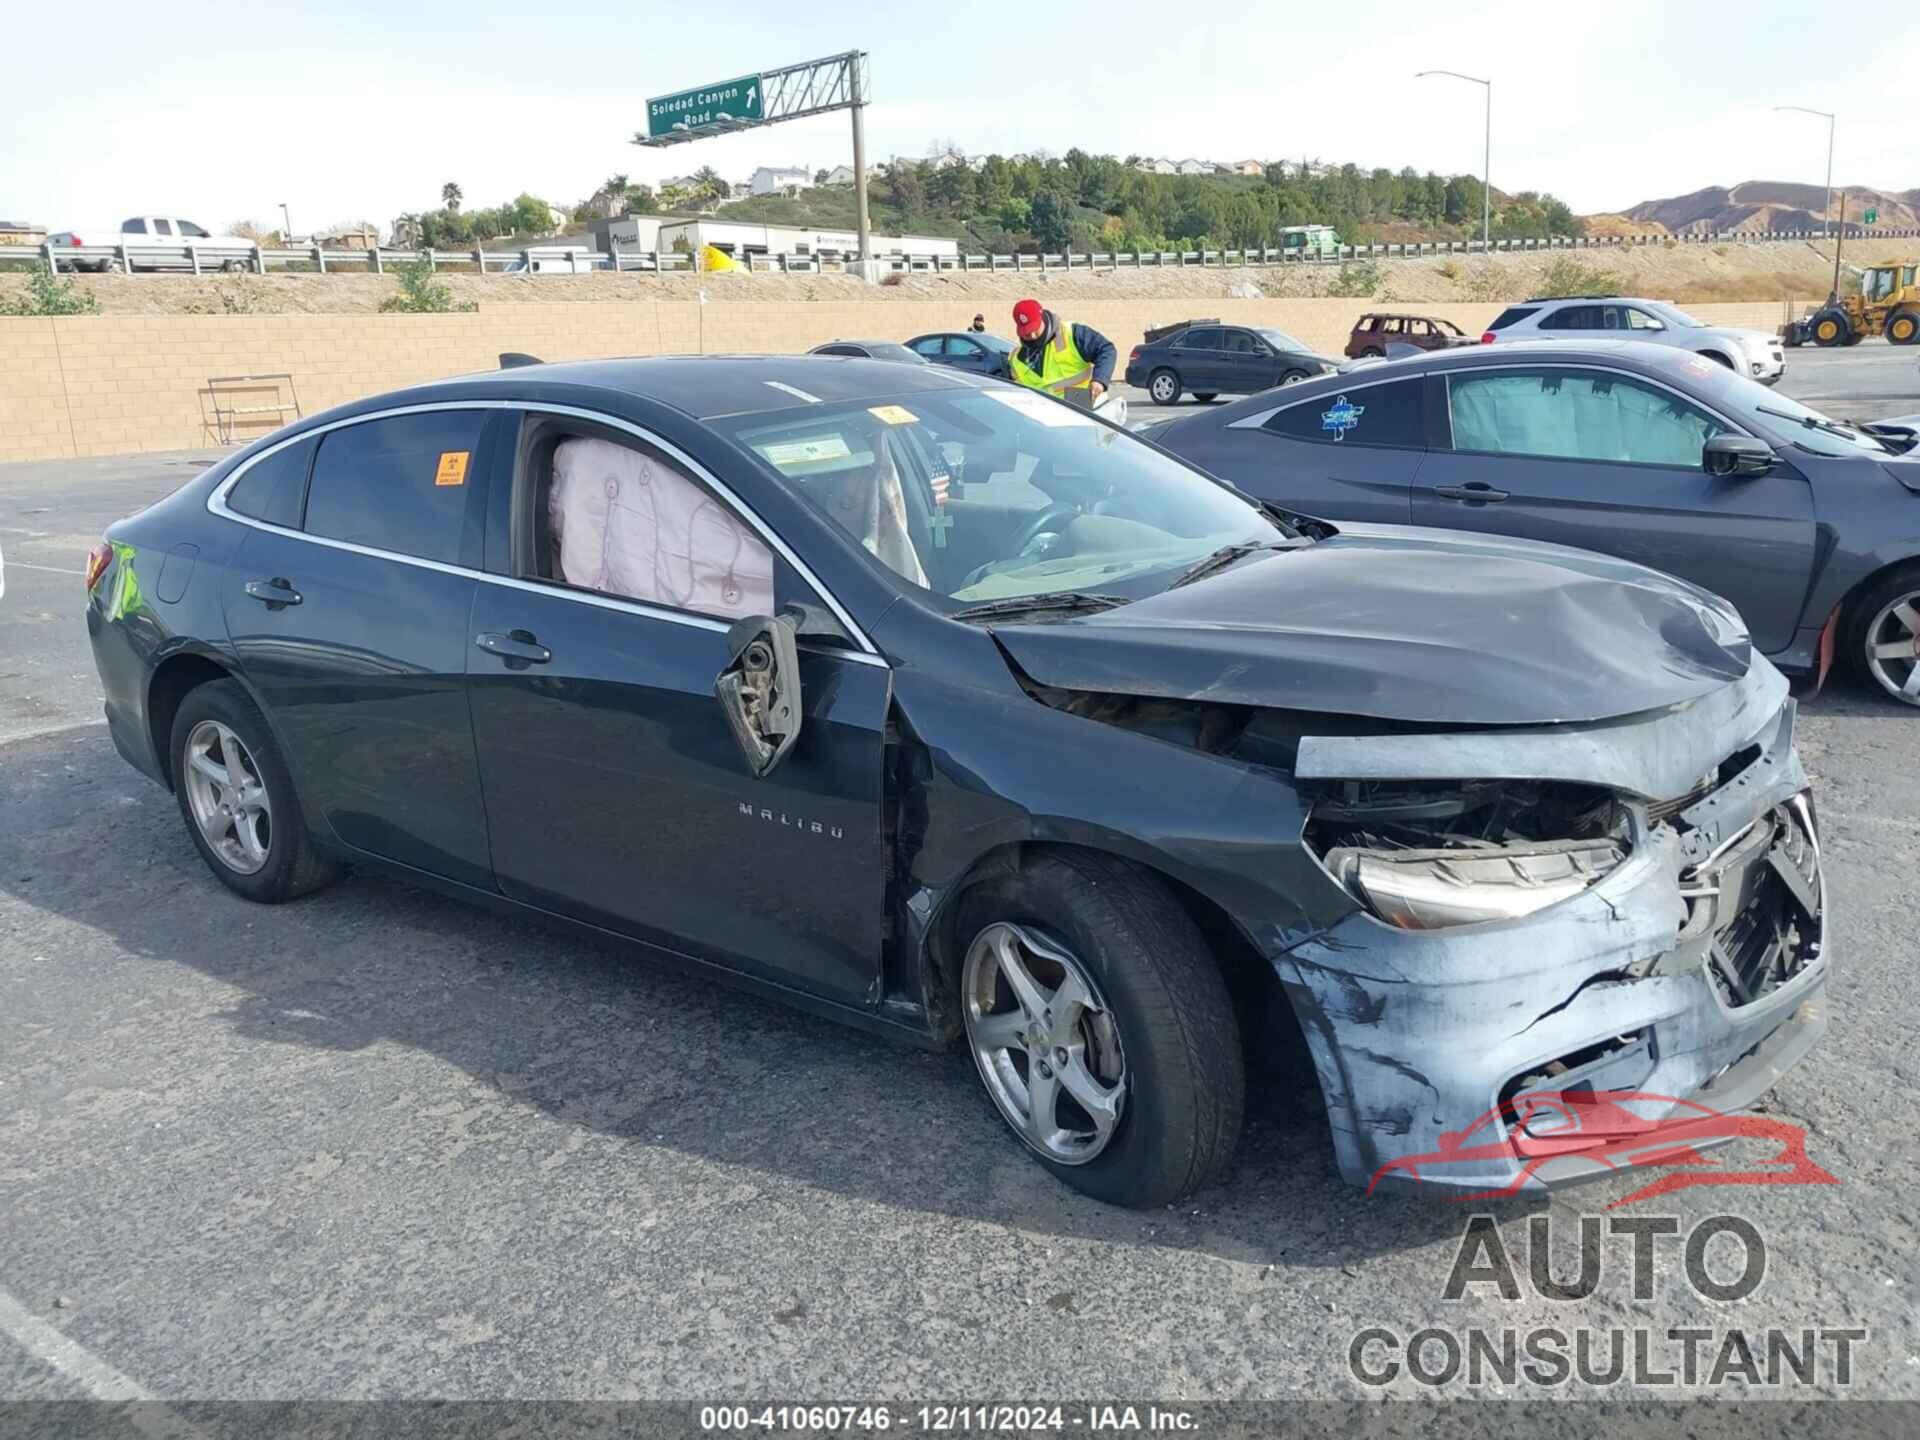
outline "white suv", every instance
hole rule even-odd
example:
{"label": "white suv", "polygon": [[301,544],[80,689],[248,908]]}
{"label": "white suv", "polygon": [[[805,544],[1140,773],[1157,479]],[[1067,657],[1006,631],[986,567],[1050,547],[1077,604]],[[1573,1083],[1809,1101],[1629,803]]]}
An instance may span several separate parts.
{"label": "white suv", "polygon": [[1776,384],[1785,373],[1784,347],[1779,337],[1758,331],[1706,326],[1668,302],[1610,295],[1534,299],[1508,307],[1482,336],[1482,343],[1516,340],[1623,340],[1659,344],[1690,350],[1764,384]]}

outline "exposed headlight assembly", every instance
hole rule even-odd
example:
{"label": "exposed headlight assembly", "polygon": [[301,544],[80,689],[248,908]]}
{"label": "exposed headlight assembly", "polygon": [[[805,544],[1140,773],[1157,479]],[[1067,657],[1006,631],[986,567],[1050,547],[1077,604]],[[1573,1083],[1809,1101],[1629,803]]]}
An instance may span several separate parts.
{"label": "exposed headlight assembly", "polygon": [[1331,874],[1378,918],[1398,928],[1420,930],[1519,918],[1581,893],[1599,881],[1625,858],[1627,848],[1616,840],[1598,839],[1454,849],[1385,849],[1333,848],[1324,861]]}

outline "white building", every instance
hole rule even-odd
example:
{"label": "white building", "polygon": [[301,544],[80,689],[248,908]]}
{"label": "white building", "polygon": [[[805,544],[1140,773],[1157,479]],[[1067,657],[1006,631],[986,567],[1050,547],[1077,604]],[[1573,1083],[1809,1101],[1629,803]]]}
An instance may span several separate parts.
{"label": "white building", "polygon": [[1149,157],[1137,161],[1134,168],[1142,173],[1169,175],[1177,173],[1177,166],[1173,160]]}
{"label": "white building", "polygon": [[824,184],[829,187],[852,187],[855,182],[855,175],[851,166],[843,164],[835,167],[827,172]]}
{"label": "white building", "polygon": [[763,167],[756,169],[749,183],[751,193],[757,195],[791,194],[812,185],[812,172],[801,166]]}
{"label": "white building", "polygon": [[[670,251],[683,239],[688,250],[697,252],[710,244],[736,259],[752,255],[850,255],[859,248],[854,231],[828,231],[785,226],[766,226],[711,220],[659,221],[653,245],[638,247]],[[871,238],[875,256],[956,256],[960,252],[956,240],[946,238],[874,234]]]}
{"label": "white building", "polygon": [[1210,162],[1189,158],[1177,162],[1173,173],[1181,175],[1209,175],[1214,173],[1215,166]]}

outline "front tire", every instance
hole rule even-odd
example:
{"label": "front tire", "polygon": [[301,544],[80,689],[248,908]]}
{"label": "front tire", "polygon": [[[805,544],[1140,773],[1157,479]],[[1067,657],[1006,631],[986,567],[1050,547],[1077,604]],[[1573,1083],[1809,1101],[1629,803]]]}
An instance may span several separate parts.
{"label": "front tire", "polygon": [[1197,927],[1158,878],[1127,863],[1085,851],[1042,852],[1011,876],[982,885],[961,897],[957,933],[965,943],[959,1001],[970,1052],[997,1111],[1039,1161],[1059,1179],[1101,1201],[1137,1208],[1169,1204],[1223,1176],[1239,1140],[1245,1092],[1244,1062],[1235,1015],[1223,978]]}
{"label": "front tire", "polygon": [[221,680],[199,686],[187,694],[175,715],[170,742],[171,772],[178,804],[190,836],[213,874],[238,895],[263,903],[278,903],[312,891],[338,878],[338,866],[314,849],[291,776],[263,714],[236,680]]}
{"label": "front tire", "polygon": [[1885,325],[1885,334],[1889,343],[1896,345],[1910,345],[1920,341],[1920,311],[1903,309],[1890,316]]}
{"label": "front tire", "polygon": [[1286,387],[1303,383],[1308,377],[1306,372],[1298,370],[1289,370],[1280,378],[1279,387]]}
{"label": "front tire", "polygon": [[1217,398],[1218,392],[1195,392],[1194,397],[1197,402],[1204,404],[1210,404]]}
{"label": "front tire", "polygon": [[1846,632],[1847,649],[1858,671],[1890,698],[1920,708],[1920,565],[1908,565],[1889,573],[1862,593],[1851,609]]}
{"label": "front tire", "polygon": [[1698,352],[1702,357],[1719,364],[1729,370],[1737,370],[1735,362],[1720,352],[1710,350]]}
{"label": "front tire", "polygon": [[1155,370],[1149,379],[1148,388],[1150,397],[1157,405],[1171,405],[1177,402],[1182,392],[1181,382],[1176,374],[1170,369]]}

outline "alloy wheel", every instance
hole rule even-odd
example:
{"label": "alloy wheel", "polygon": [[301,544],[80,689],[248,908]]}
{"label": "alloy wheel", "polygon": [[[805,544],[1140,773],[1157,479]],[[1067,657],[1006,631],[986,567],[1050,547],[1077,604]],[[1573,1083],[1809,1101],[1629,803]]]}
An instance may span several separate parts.
{"label": "alloy wheel", "polygon": [[1865,662],[1871,676],[1889,695],[1908,704],[1920,706],[1920,590],[1896,598],[1880,610],[1867,628]]}
{"label": "alloy wheel", "polygon": [[1031,1147],[1050,1160],[1069,1165],[1085,1164],[1103,1152],[1117,1131],[1125,1106],[1129,1081],[1117,1023],[1088,972],[1066,947],[1028,927],[1002,922],[987,926],[970,945],[962,971],[963,1010],[969,1043],[982,1079],[1004,1118]]}
{"label": "alloy wheel", "polygon": [[1176,392],[1176,384],[1171,376],[1162,375],[1152,378],[1150,394],[1156,403],[1166,404],[1171,402]]}
{"label": "alloy wheel", "polygon": [[267,862],[272,840],[271,801],[257,762],[233,729],[211,718],[196,725],[186,740],[184,781],[193,818],[208,847],[223,865],[241,875],[257,873]]}

